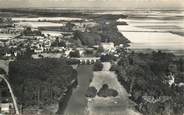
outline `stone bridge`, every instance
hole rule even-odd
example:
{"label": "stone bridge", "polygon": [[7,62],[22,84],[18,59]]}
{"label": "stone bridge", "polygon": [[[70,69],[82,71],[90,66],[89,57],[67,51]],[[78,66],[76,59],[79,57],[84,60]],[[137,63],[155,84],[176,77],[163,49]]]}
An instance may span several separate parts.
{"label": "stone bridge", "polygon": [[72,58],[70,59],[75,59],[80,61],[80,64],[92,64],[96,62],[96,61],[100,61],[100,57],[81,57],[79,58]]}

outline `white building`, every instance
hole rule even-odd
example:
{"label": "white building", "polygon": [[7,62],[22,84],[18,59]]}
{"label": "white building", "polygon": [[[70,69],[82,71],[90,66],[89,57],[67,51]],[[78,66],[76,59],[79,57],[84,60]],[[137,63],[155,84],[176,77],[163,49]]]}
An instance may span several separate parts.
{"label": "white building", "polygon": [[45,50],[42,48],[38,48],[40,49],[35,49],[34,52],[37,53],[41,53]]}
{"label": "white building", "polygon": [[73,52],[73,49],[71,48],[67,48],[69,49],[65,49],[65,55],[67,58],[72,50]]}
{"label": "white building", "polygon": [[106,51],[110,51],[114,49],[114,43],[112,42],[107,42],[109,43],[102,42],[101,44],[102,48]]}
{"label": "white building", "polygon": [[42,31],[41,33],[45,36],[55,37],[59,37],[62,38],[63,36],[64,35],[60,32],[48,31]]}
{"label": "white building", "polygon": [[0,103],[0,112],[3,113],[10,113],[13,107],[13,104],[11,103]]}

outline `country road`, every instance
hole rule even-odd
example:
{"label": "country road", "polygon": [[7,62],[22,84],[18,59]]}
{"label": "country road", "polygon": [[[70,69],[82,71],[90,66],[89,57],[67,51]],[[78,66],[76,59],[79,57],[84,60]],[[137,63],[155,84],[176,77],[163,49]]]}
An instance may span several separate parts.
{"label": "country road", "polygon": [[87,98],[85,96],[86,91],[90,83],[90,79],[91,80],[93,76],[92,65],[79,65],[77,69],[78,75],[78,86],[74,89],[73,90],[72,95],[69,101],[65,111],[65,115],[87,115]]}
{"label": "country road", "polygon": [[14,107],[15,109],[16,115],[19,115],[21,113],[19,111],[17,102],[14,94],[10,84],[6,78],[5,79],[5,75],[1,75],[0,73],[0,78],[4,80],[7,85],[8,88],[12,98]]}

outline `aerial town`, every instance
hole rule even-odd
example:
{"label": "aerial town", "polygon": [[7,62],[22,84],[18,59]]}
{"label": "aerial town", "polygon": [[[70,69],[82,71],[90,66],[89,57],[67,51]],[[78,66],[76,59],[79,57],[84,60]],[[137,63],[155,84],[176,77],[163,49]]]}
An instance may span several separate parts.
{"label": "aerial town", "polygon": [[120,20],[129,18],[127,15],[119,14],[109,14],[96,12],[70,11],[66,10],[32,9],[27,10],[23,9],[1,9],[0,12],[0,115],[50,115],[128,115],[183,115],[184,111],[184,102],[180,100],[184,98],[184,58],[182,54],[178,55],[179,50],[168,50],[145,48],[147,49],[132,48],[133,42],[128,38],[120,31],[119,26],[128,27],[128,22]]}
{"label": "aerial town", "polygon": [[[89,42],[87,41],[78,41],[76,40],[78,35],[82,37],[84,36],[91,37],[98,37],[93,39],[97,39],[100,37],[94,34],[89,35],[90,29],[96,28],[99,24],[93,21],[87,20],[83,21],[82,19],[77,19],[77,22],[59,22],[58,26],[56,21],[55,25],[54,26],[52,22],[50,26],[39,24],[41,25],[33,26],[25,21],[25,23],[19,23],[20,19],[19,21],[13,20],[10,18],[1,18],[1,30],[0,28],[1,38],[0,44],[1,50],[1,58],[9,60],[13,60],[20,56],[24,55],[25,53],[29,52],[31,56],[33,59],[46,58],[56,58],[65,57],[69,58],[74,57],[91,57],[85,53],[90,52],[94,55],[90,55],[93,57],[97,57],[101,56],[94,56],[96,51],[96,54],[99,48],[101,48],[105,50],[102,54],[106,54],[115,53],[116,47],[112,41],[108,41],[108,39],[104,40],[104,42],[97,41],[93,41],[90,43],[83,43],[89,45],[87,46],[83,46],[81,42]],[[48,22],[53,20],[45,20],[47,19],[40,20],[40,19],[37,21],[42,22]],[[53,32],[54,28],[60,30],[57,32],[58,31],[54,31]],[[118,53],[114,55],[118,57]],[[120,46],[124,44],[120,44],[119,46]],[[48,30],[50,29],[51,31]],[[95,43],[92,42],[97,42]]]}
{"label": "aerial town", "polygon": [[[117,29],[115,25],[117,24],[110,19],[109,22],[104,22],[104,20],[98,21],[101,16],[99,15],[96,20],[82,18],[74,18],[70,17],[52,18],[45,17],[41,18],[36,18],[36,20],[33,18],[11,18],[1,17],[1,27],[0,31],[1,43],[1,49],[0,59],[4,60],[10,64],[11,63],[18,62],[18,60],[43,60],[48,61],[49,59],[54,60],[56,59],[67,60],[67,64],[72,65],[75,69],[75,65],[81,64],[88,65],[97,64],[97,66],[101,64],[100,61],[102,57],[102,60],[110,62],[111,58],[115,60],[122,54],[116,50],[121,48],[126,50],[129,41],[125,38],[117,31],[112,37],[120,37],[112,40],[110,37],[105,38],[106,36],[105,31],[110,33],[113,28]],[[10,96],[9,99],[5,98],[5,102],[8,102],[2,105],[1,111],[7,113],[12,113],[13,103],[9,103],[9,100],[11,100]],[[1,92],[5,91],[5,96],[8,89],[6,88]],[[10,75],[10,65],[9,69],[4,71],[6,72],[9,71]],[[101,30],[107,26],[107,30]],[[104,37],[102,39],[101,35],[102,33]],[[119,17],[127,17],[123,15]],[[21,104],[17,106],[22,106]],[[106,24],[102,26],[102,24]]]}

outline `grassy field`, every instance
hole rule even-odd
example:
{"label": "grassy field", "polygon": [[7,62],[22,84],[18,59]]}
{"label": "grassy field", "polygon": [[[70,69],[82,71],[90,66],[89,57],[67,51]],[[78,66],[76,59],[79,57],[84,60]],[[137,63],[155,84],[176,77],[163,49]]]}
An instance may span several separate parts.
{"label": "grassy field", "polygon": [[94,96],[96,97],[89,99],[91,98],[87,99],[91,101],[88,101],[88,107],[89,115],[139,115],[139,113],[135,112],[133,108],[133,104],[128,98],[128,94],[124,87],[120,84],[115,73],[110,71],[99,71],[97,72],[93,72],[93,79],[89,86],[93,87],[92,86],[96,88],[98,92],[103,85],[106,84],[110,87],[109,88],[116,90],[118,92],[118,96],[114,97],[109,97],[103,98],[105,97]]}

